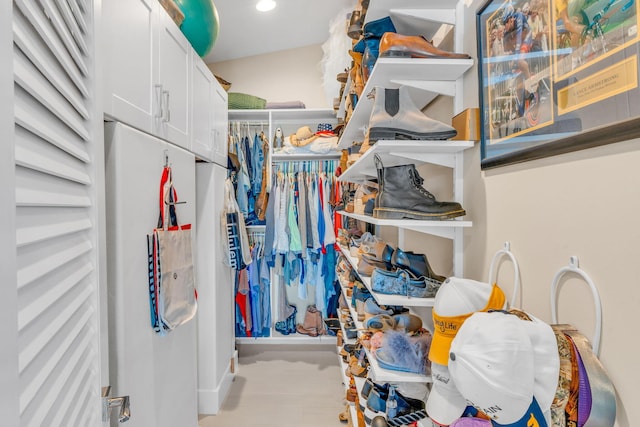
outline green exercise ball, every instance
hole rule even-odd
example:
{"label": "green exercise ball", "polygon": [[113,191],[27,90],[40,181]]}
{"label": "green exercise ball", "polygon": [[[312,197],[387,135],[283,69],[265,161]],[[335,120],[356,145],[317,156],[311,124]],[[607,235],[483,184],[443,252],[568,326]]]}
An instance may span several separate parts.
{"label": "green exercise ball", "polygon": [[217,10],[212,0],[176,0],[176,3],[185,16],[180,28],[183,33],[189,41],[196,52],[202,57],[206,56],[214,45],[218,36],[219,26],[219,18]]}

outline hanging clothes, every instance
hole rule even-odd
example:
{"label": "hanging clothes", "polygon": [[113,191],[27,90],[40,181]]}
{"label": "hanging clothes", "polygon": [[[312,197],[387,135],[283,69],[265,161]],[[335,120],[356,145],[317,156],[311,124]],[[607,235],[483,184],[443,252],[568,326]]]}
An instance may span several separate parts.
{"label": "hanging clothes", "polygon": [[236,274],[236,336],[245,337],[265,337],[270,335],[271,315],[271,302],[270,269],[264,258],[264,233],[253,231],[248,234],[253,262]]}
{"label": "hanging clothes", "polygon": [[261,129],[258,133],[256,126],[262,127],[262,124],[251,124],[243,122],[230,122],[229,129],[229,154],[237,161],[229,162],[232,168],[232,173],[235,177],[234,182],[236,193],[236,198],[248,225],[264,224],[265,220],[260,218],[256,211],[258,198],[262,188],[263,177],[269,175],[270,164],[268,160],[269,144],[265,134]]}
{"label": "hanging clothes", "polygon": [[[278,277],[282,290],[279,294],[309,305],[314,305],[326,318],[330,310],[330,300],[335,299],[335,272],[336,252],[334,246],[336,241],[333,220],[333,205],[330,200],[335,192],[335,165],[333,161],[314,162],[284,162],[275,164],[272,179],[272,190],[266,217],[266,230],[273,230],[273,236],[266,239],[267,246],[265,253],[270,254],[273,260],[274,272]],[[278,317],[275,321],[284,323],[291,314],[289,310],[277,313]],[[291,307],[291,301],[283,299],[278,303],[278,307]],[[306,307],[297,307],[299,315],[304,314]]]}

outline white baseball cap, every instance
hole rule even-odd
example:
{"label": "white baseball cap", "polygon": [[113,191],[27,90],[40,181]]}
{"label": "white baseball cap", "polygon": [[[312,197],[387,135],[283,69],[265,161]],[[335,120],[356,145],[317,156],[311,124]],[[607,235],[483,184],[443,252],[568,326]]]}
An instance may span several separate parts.
{"label": "white baseball cap", "polygon": [[486,311],[492,309],[504,309],[506,299],[503,292],[498,286],[465,278],[449,277],[441,286],[436,295],[432,312],[434,327],[433,337],[428,356],[430,361],[443,365],[448,365],[449,348],[454,337],[466,319],[477,311]]}
{"label": "white baseball cap", "polygon": [[524,314],[530,320],[523,320],[517,315],[502,311],[477,312],[465,321],[452,342],[449,357],[449,372],[458,390],[471,403],[490,417],[494,426],[526,427],[533,424],[532,417],[542,427],[550,425],[550,407],[556,392],[559,372],[559,359],[555,335],[550,326],[530,315]]}
{"label": "white baseball cap", "polygon": [[459,392],[450,376],[447,366],[442,365],[435,363],[431,363],[432,387],[426,405],[426,410],[430,419],[437,424],[447,426],[451,424],[456,420],[461,417],[465,409],[468,405],[465,398]]}

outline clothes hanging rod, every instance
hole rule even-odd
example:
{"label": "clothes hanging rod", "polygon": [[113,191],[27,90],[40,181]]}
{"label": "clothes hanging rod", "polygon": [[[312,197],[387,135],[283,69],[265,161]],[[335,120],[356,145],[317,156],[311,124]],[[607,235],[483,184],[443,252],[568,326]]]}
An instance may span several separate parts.
{"label": "clothes hanging rod", "polygon": [[244,124],[250,126],[263,126],[269,123],[268,121],[258,122],[249,122],[240,120],[236,120],[234,121],[229,121],[230,124],[238,124],[242,125]]}
{"label": "clothes hanging rod", "polygon": [[340,159],[342,153],[336,153],[334,154],[273,154],[271,160],[274,162],[290,162],[313,161],[336,161]]}

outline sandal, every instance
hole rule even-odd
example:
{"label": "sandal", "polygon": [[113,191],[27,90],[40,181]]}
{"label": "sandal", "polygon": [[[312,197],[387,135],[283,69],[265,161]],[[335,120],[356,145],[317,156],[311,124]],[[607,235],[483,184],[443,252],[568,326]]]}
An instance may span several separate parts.
{"label": "sandal", "polygon": [[346,405],[344,411],[339,414],[338,417],[341,422],[346,423],[348,422],[350,418],[349,409],[349,405]]}

